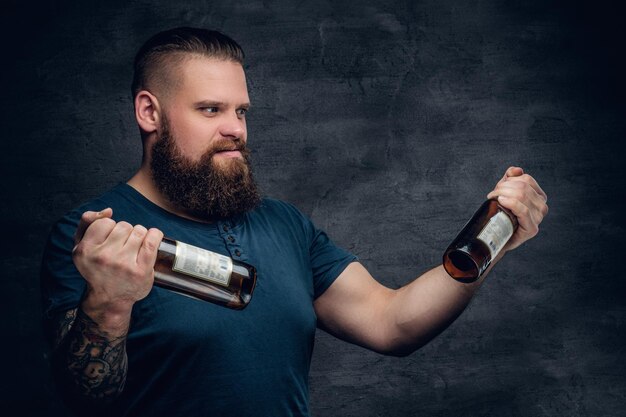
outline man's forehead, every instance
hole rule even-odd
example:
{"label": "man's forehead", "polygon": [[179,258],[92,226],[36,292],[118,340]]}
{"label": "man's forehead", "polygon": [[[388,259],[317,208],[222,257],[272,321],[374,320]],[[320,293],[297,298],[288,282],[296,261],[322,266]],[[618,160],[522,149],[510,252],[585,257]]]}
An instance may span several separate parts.
{"label": "man's forehead", "polygon": [[245,73],[241,64],[235,61],[193,56],[180,63],[177,69],[178,76],[177,89],[185,95],[194,97],[194,101],[204,101],[223,102],[240,101],[249,102]]}

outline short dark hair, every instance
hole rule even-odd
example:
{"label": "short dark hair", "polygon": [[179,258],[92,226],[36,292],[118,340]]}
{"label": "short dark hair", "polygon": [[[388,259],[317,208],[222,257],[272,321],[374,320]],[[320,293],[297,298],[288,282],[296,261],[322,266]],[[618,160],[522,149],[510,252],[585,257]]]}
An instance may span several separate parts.
{"label": "short dark hair", "polygon": [[145,42],[136,55],[134,63],[134,74],[131,89],[133,99],[138,92],[145,88],[158,72],[169,71],[173,65],[180,63],[188,54],[237,62],[243,65],[244,57],[243,51],[239,44],[231,38],[217,31],[199,28],[183,27],[178,27],[158,33]]}

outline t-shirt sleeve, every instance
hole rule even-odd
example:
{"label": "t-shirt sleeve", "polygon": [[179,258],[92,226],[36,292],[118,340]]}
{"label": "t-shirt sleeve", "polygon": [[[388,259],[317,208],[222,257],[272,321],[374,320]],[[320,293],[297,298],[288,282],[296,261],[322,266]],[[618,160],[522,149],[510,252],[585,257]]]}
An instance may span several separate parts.
{"label": "t-shirt sleeve", "polygon": [[325,232],[317,228],[311,222],[312,232],[312,238],[310,246],[310,257],[313,276],[314,292],[314,298],[317,298],[325,292],[350,263],[356,261],[357,257],[334,244]]}
{"label": "t-shirt sleeve", "polygon": [[80,216],[79,211],[74,211],[69,213],[56,223],[49,236],[45,248],[41,266],[42,307],[44,320],[52,318],[58,314],[78,306],[86,285],[85,281],[76,268],[72,260],[73,238]]}
{"label": "t-shirt sleeve", "polygon": [[270,199],[265,201],[268,207],[272,209],[279,218],[288,219],[288,227],[304,232],[298,237],[294,237],[294,243],[304,252],[308,250],[308,254],[303,252],[304,258],[308,259],[310,268],[312,273],[313,297],[315,299],[324,293],[332,284],[350,263],[356,261],[357,257],[338,246],[330,239],[326,232],[316,226],[310,218],[290,203]]}

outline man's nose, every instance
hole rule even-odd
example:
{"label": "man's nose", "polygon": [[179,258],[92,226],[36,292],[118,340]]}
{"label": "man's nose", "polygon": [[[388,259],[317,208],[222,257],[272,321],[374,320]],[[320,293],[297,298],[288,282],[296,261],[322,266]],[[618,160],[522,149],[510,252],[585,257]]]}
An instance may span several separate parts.
{"label": "man's nose", "polygon": [[246,128],[245,119],[241,118],[237,114],[233,112],[232,114],[225,115],[220,126],[220,134],[225,137],[238,138],[245,141],[245,136]]}

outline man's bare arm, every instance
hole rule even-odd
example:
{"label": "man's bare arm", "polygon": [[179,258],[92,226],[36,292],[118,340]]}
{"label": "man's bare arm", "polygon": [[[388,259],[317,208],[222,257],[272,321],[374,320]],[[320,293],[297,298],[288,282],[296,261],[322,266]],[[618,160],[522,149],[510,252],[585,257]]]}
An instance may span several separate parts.
{"label": "man's bare arm", "polygon": [[343,339],[382,353],[397,355],[408,354],[425,344],[450,325],[463,311],[489,271],[506,252],[517,247],[537,234],[539,225],[548,211],[546,203],[547,197],[533,178],[523,173],[521,168],[511,167],[487,198],[499,198],[499,203],[512,211],[518,219],[519,228],[506,246],[479,281],[467,284],[453,280],[440,265],[427,272],[409,284],[397,290],[387,288],[377,282],[360,263],[351,263],[329,288],[316,300],[314,305],[320,327]]}
{"label": "man's bare arm", "polygon": [[78,308],[68,311],[56,321],[56,341],[53,353],[53,361],[56,375],[69,395],[83,404],[85,399],[88,404],[109,402],[122,391],[125,383],[127,370],[126,342],[133,304],[147,296],[153,285],[154,273],[153,267],[159,243],[164,235],[156,229],[147,230],[144,226],[112,221],[112,209],[106,209],[100,212],[84,212],[76,231],[73,253],[73,262],[86,282],[86,291]]}
{"label": "man's bare arm", "polygon": [[483,279],[470,284],[465,284],[452,279],[441,266],[434,268],[400,289],[392,290],[378,283],[360,263],[355,262],[349,265],[325,293],[314,302],[319,326],[330,333],[342,339],[381,353],[400,356],[408,354],[426,344],[451,324],[462,312],[468,304]]}
{"label": "man's bare arm", "polygon": [[62,382],[66,392],[76,398],[93,401],[97,403],[106,403],[112,400],[122,391],[126,379],[127,367],[127,359],[125,347],[127,330],[118,335],[105,331],[81,309],[77,308],[67,311],[57,322],[57,334],[54,346],[53,355],[54,366],[57,378]]}

